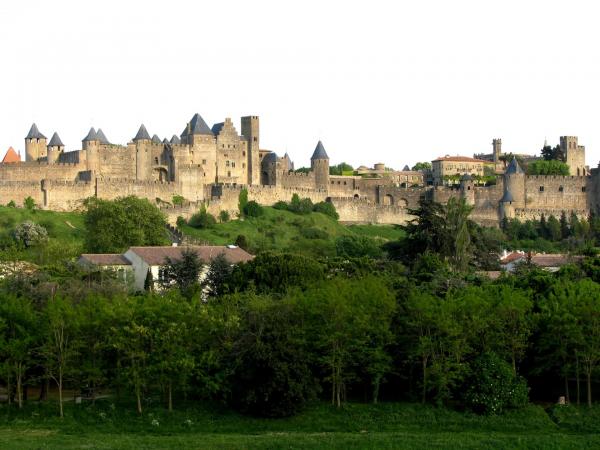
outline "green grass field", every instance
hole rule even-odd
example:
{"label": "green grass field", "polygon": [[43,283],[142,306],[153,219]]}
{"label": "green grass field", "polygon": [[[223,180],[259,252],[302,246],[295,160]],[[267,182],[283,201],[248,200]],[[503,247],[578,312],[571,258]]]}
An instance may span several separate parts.
{"label": "green grass field", "polygon": [[85,231],[82,214],[74,212],[58,212],[39,210],[30,210],[23,208],[0,207],[0,238],[4,243],[11,240],[10,236],[16,226],[25,221],[30,220],[45,227],[48,232],[49,238],[48,244],[40,248],[25,249],[19,256],[21,259],[39,264],[48,264],[61,259],[74,257],[82,253],[85,235]]}
{"label": "green grass field", "polygon": [[264,419],[245,417],[216,405],[182,407],[170,414],[160,407],[149,408],[141,417],[134,412],[133,405],[112,405],[104,399],[95,405],[67,405],[65,419],[55,417],[55,405],[30,405],[22,412],[8,412],[6,404],[0,408],[0,448],[15,449],[113,449],[162,449],[175,448],[186,449],[225,448],[229,449],[322,448],[358,449],[367,448],[534,448],[539,449],[592,448],[600,446],[600,432],[599,411],[572,410],[556,423],[540,406],[532,406],[500,416],[484,417],[416,404],[396,403],[384,403],[377,405],[349,404],[339,410],[325,403],[315,403],[298,416],[284,419]]}
{"label": "green grass field", "polygon": [[[333,256],[335,253],[334,238],[344,235],[362,235],[375,238],[382,243],[388,240],[398,239],[403,236],[403,231],[395,227],[382,225],[354,225],[346,226],[321,213],[313,213],[306,215],[301,215],[265,206],[263,217],[231,221],[217,224],[214,228],[206,229],[196,229],[186,225],[181,228],[184,234],[204,243],[222,245],[234,243],[238,235],[245,235],[252,250],[257,251],[271,250],[295,252],[313,256]],[[315,238],[314,229],[325,233]]]}

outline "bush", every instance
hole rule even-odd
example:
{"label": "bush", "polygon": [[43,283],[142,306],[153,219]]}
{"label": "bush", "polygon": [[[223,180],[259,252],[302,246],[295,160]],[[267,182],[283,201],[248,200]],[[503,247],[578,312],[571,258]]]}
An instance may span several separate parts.
{"label": "bush", "polygon": [[195,228],[202,229],[212,228],[216,224],[216,220],[214,216],[206,212],[205,208],[202,208],[199,212],[193,215],[188,222],[188,225]]}
{"label": "bush", "polygon": [[382,254],[382,250],[375,240],[364,236],[341,236],[336,239],[336,251],[338,256],[343,257],[348,257],[353,258],[366,256],[373,258],[379,258]]}
{"label": "bush", "polygon": [[528,388],[524,379],[514,374],[512,367],[493,352],[481,354],[471,365],[472,372],[467,384],[464,400],[467,407],[479,414],[501,414],[504,410],[518,408],[526,406],[528,402]]}
{"label": "bush", "polygon": [[47,230],[43,227],[30,221],[26,221],[21,224],[17,226],[14,232],[14,236],[17,241],[21,243],[26,247],[34,246],[47,241],[48,239],[48,235]]}
{"label": "bush", "polygon": [[7,207],[11,207],[14,208],[16,207],[16,204],[14,200],[12,200],[7,203]]}
{"label": "bush", "polygon": [[247,238],[245,235],[240,234],[240,235],[237,236],[235,241],[235,245],[245,250],[248,250],[249,246]]}
{"label": "bush", "polygon": [[248,217],[259,217],[263,215],[264,211],[264,209],[255,201],[249,201],[246,205],[244,209],[244,215]]}
{"label": "bush", "polygon": [[334,205],[332,203],[328,202],[319,202],[314,205],[313,210],[314,212],[318,212],[326,215],[334,219],[334,220],[338,220],[339,219],[339,215],[336,210]]}
{"label": "bush", "polygon": [[224,210],[219,212],[219,221],[222,223],[228,222],[230,219],[230,215],[228,211]]}
{"label": "bush", "polygon": [[301,199],[299,198],[298,194],[294,194],[288,208],[289,211],[299,214],[309,214],[313,209],[313,204],[311,200],[307,198]]}
{"label": "bush", "polygon": [[274,209],[279,210],[288,210],[288,203],[284,201],[277,201],[273,206]]}
{"label": "bush", "polygon": [[184,203],[185,199],[183,196],[176,194],[172,196],[172,204],[175,205],[181,205]]}
{"label": "bush", "polygon": [[182,216],[178,216],[176,220],[176,224],[179,229],[185,225],[186,225],[186,221]]}
{"label": "bush", "polygon": [[35,209],[36,205],[35,201],[34,200],[31,196],[28,196],[28,197],[24,199],[24,207],[30,211]]}
{"label": "bush", "polygon": [[247,189],[242,189],[239,195],[238,204],[240,215],[244,215],[245,213],[246,207],[248,203],[248,193]]}

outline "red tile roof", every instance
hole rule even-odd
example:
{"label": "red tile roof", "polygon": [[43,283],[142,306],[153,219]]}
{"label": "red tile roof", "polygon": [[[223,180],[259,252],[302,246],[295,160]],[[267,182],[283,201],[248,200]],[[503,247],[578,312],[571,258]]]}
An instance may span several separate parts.
{"label": "red tile roof", "polygon": [[485,160],[477,159],[469,157],[461,156],[443,156],[445,157],[440,157],[433,161],[441,161],[462,162],[470,162],[485,163],[489,164],[491,162]]}
{"label": "red tile roof", "polygon": [[9,147],[2,161],[2,163],[16,163],[21,161],[20,157],[15,150],[11,147]]}
{"label": "red tile roof", "polygon": [[201,261],[205,262],[209,262],[220,254],[223,254],[229,263],[236,264],[252,260],[254,256],[237,246],[184,246],[180,247],[164,246],[159,247],[131,247],[129,250],[135,253],[149,265],[154,266],[164,264],[167,257],[173,260],[180,259],[183,251],[189,249],[195,251]]}

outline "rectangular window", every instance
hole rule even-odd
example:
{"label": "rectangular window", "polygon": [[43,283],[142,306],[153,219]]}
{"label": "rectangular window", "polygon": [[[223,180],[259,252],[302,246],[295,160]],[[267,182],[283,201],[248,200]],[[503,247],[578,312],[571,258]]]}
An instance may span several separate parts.
{"label": "rectangular window", "polygon": [[540,186],[539,189],[540,192],[544,192],[544,186]]}
{"label": "rectangular window", "polygon": [[206,158],[205,160],[204,158],[202,161],[202,164],[206,164],[207,162]]}
{"label": "rectangular window", "polygon": [[559,186],[558,190],[559,192],[563,192],[564,190],[563,186]]}
{"label": "rectangular window", "polygon": [[586,188],[584,185],[581,189],[582,192],[586,192]]}
{"label": "rectangular window", "polygon": [[229,167],[230,166],[230,162],[228,161],[226,161],[226,167]]}

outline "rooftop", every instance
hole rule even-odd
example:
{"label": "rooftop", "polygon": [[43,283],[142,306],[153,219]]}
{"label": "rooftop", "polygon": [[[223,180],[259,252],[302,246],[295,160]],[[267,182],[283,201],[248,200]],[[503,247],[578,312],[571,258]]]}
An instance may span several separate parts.
{"label": "rooftop", "polygon": [[87,264],[106,266],[127,265],[131,265],[130,261],[125,258],[122,254],[82,254],[80,257],[80,262],[89,263]]}
{"label": "rooftop", "polygon": [[174,260],[181,259],[183,252],[187,249],[194,251],[202,262],[209,262],[222,253],[230,264],[235,264],[252,260],[254,256],[237,246],[183,246],[179,247],[167,246],[159,246],[157,247],[131,247],[128,251],[136,254],[149,265],[153,266],[165,264],[166,257]]}
{"label": "rooftop", "polygon": [[21,161],[21,158],[13,148],[13,147],[11,147],[10,146],[1,162],[4,163],[16,163]]}
{"label": "rooftop", "polygon": [[489,161],[474,158],[463,156],[453,156],[445,155],[447,156],[440,157],[434,160],[435,161],[440,161],[461,162],[468,162],[485,163],[489,163]]}

